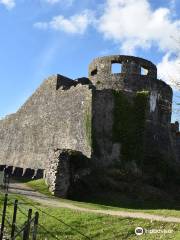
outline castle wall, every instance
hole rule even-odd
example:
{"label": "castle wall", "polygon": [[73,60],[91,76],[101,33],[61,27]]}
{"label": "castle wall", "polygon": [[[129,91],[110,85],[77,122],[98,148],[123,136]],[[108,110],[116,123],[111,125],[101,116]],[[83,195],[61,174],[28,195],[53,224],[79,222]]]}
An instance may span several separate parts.
{"label": "castle wall", "polygon": [[92,137],[93,163],[100,167],[109,165],[110,164],[114,161],[119,160],[120,156],[120,143],[115,143],[112,141],[113,137],[113,130],[114,118],[113,120],[114,112],[114,103],[115,105],[113,91],[110,89],[105,89],[103,90],[94,90],[93,92],[92,107],[93,111],[92,126]]}
{"label": "castle wall", "polygon": [[68,149],[55,149],[49,152],[49,160],[47,161],[47,165],[45,173],[45,178],[46,182],[49,187],[50,192],[54,195],[62,197],[67,197],[71,195],[75,186],[79,184],[82,178],[87,176],[91,172],[90,167],[90,159],[85,156],[80,152]]}
{"label": "castle wall", "polygon": [[179,122],[175,121],[177,122],[171,124],[171,132],[172,136],[173,144],[175,150],[176,162],[179,166],[180,164],[180,135],[179,126]]}
{"label": "castle wall", "polygon": [[[80,78],[75,80],[59,75],[48,78],[16,113],[8,116],[0,122],[0,166],[7,165],[10,172],[15,175],[22,175],[26,177],[37,175],[42,176],[41,169],[45,169],[45,178],[52,192],[56,195],[66,197],[75,185],[76,176],[80,179],[88,174],[93,168],[92,163],[96,167],[100,168],[112,165],[116,162],[122,166],[128,165],[132,168],[142,170],[144,166],[152,170],[150,175],[156,175],[161,165],[167,170],[168,162],[179,159],[180,154],[179,150],[180,140],[176,124],[172,135],[171,117],[172,107],[172,88],[162,81],[157,79],[157,70],[155,65],[144,59],[128,56],[108,56],[93,60],[89,67],[89,78]],[[122,65],[118,73],[112,73],[112,66],[116,63]],[[87,159],[88,166],[84,165]]]}
{"label": "castle wall", "polygon": [[179,131],[176,135],[176,140],[175,144],[176,150],[176,155],[179,166],[180,164],[180,133]]}
{"label": "castle wall", "polygon": [[82,152],[86,156],[90,157],[91,153],[90,138],[88,119],[91,114],[91,97],[92,93],[88,86],[82,83],[76,82],[59,75],[48,78],[39,88],[19,110],[17,113],[11,115],[0,121],[0,165],[10,165],[16,167],[38,169],[44,169],[49,150],[61,148],[75,149]]}

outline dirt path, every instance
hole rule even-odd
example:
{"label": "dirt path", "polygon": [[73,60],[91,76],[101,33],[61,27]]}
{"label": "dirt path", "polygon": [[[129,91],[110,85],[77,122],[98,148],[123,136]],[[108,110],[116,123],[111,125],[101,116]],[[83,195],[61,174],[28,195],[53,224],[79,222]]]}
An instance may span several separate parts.
{"label": "dirt path", "polygon": [[51,198],[40,193],[35,191],[23,183],[11,183],[10,185],[9,192],[25,196],[30,199],[35,201],[43,205],[48,206],[60,208],[66,208],[71,209],[77,211],[93,213],[98,214],[108,215],[120,217],[133,218],[147,219],[153,221],[172,222],[176,223],[180,223],[180,218],[176,217],[168,217],[157,215],[145,213],[135,212],[122,211],[114,210],[98,210],[79,207],[71,203],[66,203],[56,199]]}

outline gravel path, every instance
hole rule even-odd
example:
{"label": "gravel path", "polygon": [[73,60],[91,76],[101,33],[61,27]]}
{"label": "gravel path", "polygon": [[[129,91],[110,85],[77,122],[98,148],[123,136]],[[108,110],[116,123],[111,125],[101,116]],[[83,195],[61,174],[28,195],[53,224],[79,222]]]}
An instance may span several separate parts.
{"label": "gravel path", "polygon": [[25,184],[23,183],[11,183],[10,185],[9,192],[22,195],[43,205],[48,206],[60,208],[66,208],[71,209],[77,211],[93,213],[98,214],[108,215],[120,217],[133,218],[147,219],[153,221],[169,222],[180,223],[180,218],[176,217],[168,217],[157,215],[145,213],[135,212],[122,211],[114,210],[100,210],[90,209],[82,207],[79,207],[71,203],[61,202],[61,200],[51,198],[40,193],[32,189]]}

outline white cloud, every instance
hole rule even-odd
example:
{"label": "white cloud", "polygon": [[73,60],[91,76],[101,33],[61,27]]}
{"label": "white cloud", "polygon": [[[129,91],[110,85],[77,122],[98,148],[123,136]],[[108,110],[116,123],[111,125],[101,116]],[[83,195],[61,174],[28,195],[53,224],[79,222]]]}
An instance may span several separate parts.
{"label": "white cloud", "polygon": [[42,0],[50,4],[55,5],[53,4],[61,3],[67,6],[71,6],[73,4],[74,0]]}
{"label": "white cloud", "polygon": [[60,2],[62,0],[44,0],[47,2],[51,4],[54,4]]}
{"label": "white cloud", "polygon": [[[157,65],[158,71],[158,77],[164,80],[174,88],[180,88],[180,56],[178,56],[175,58],[171,59],[171,57],[170,53],[168,53],[163,57],[162,62]],[[179,86],[176,85],[178,84]]]}
{"label": "white cloud", "polygon": [[63,31],[67,33],[78,34],[83,34],[86,30],[88,26],[92,23],[94,19],[93,15],[91,11],[86,10],[81,13],[82,14],[77,14],[72,16],[69,18],[65,18],[64,16],[60,15],[53,17],[53,19],[49,22],[36,22],[34,26],[41,29],[51,29]]}
{"label": "white cloud", "polygon": [[38,22],[34,24],[35,27],[41,29],[47,29],[48,27],[48,23],[44,22]]}
{"label": "white cloud", "polygon": [[2,4],[8,9],[12,9],[15,5],[15,0],[0,0],[0,4]]}
{"label": "white cloud", "polygon": [[[147,49],[155,45],[162,51],[174,51],[177,47],[173,37],[179,36],[180,26],[180,20],[176,20],[171,18],[175,2],[175,0],[169,0],[169,8],[158,8],[153,10],[148,0],[107,0],[103,8],[100,17],[93,21],[92,11],[85,10],[83,13],[74,15],[66,19],[63,15],[56,16],[49,22],[39,22],[35,24],[36,27],[44,29],[49,28],[56,30],[61,30],[70,33],[83,33],[91,23],[105,38],[113,40],[116,44],[120,46],[122,52],[128,54],[133,54],[137,48]],[[53,3],[63,1],[61,0],[45,0]]]}
{"label": "white cloud", "polygon": [[[106,0],[105,4],[102,7],[97,19],[92,12],[87,10],[79,14],[74,15],[68,18],[61,15],[53,17],[51,21],[47,22],[40,22],[35,24],[35,26],[41,29],[49,29],[60,30],[69,33],[77,33],[82,34],[85,32],[89,25],[93,25],[103,36],[105,38],[111,40],[120,48],[122,53],[129,54],[135,54],[136,49],[149,49],[153,46],[157,47],[164,55],[163,59],[158,65],[159,77],[165,80],[173,86],[173,82],[179,80],[180,72],[179,70],[180,54],[175,58],[171,58],[172,54],[177,53],[180,49],[178,45],[180,45],[175,39],[180,39],[180,19],[175,18],[176,0],[169,0],[167,5],[170,7],[161,7],[153,9],[150,4],[150,0]],[[57,0],[45,0],[56,2]]]}
{"label": "white cloud", "polygon": [[174,51],[176,47],[175,42],[172,37],[179,35],[180,25],[180,20],[171,20],[171,9],[165,8],[160,8],[153,10],[148,0],[107,0],[103,13],[99,20],[98,29],[106,38],[111,39],[117,43],[121,45],[121,51],[128,53],[133,53],[137,47],[138,48],[147,49],[154,45],[156,45],[160,50],[165,51]]}
{"label": "white cloud", "polygon": [[[118,45],[123,53],[128,54],[134,54],[138,48],[141,49],[149,49],[153,46],[156,46],[164,55],[161,62],[157,65],[158,71],[158,77],[161,78],[175,88],[175,83],[179,82],[179,88],[180,86],[180,43],[176,40],[180,38],[180,19],[174,19],[175,14],[176,0],[169,0],[169,8],[165,8],[160,7],[156,9],[151,8],[150,1],[146,0],[106,0],[103,12],[98,21],[97,29],[102,33],[104,37],[113,41]],[[172,58],[175,52],[177,56]]]}
{"label": "white cloud", "polygon": [[169,3],[170,7],[174,12],[176,8],[176,0],[170,0]]}

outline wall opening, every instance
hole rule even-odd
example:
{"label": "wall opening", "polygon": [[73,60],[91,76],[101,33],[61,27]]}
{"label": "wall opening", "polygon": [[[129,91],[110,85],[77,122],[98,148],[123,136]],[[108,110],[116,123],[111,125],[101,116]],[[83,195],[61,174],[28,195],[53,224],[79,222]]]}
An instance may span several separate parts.
{"label": "wall opening", "polygon": [[141,67],[141,75],[148,75],[148,72],[149,70],[143,67]]}
{"label": "wall opening", "polygon": [[93,76],[97,74],[97,68],[95,69],[91,72],[91,76]]}
{"label": "wall opening", "polygon": [[112,63],[111,68],[112,75],[113,74],[121,73],[122,65],[121,63]]}

